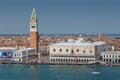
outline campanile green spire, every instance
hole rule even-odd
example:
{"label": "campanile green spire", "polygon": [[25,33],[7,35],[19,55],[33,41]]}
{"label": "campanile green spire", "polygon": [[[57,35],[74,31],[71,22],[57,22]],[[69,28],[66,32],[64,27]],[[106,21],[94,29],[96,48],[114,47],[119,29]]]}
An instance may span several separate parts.
{"label": "campanile green spire", "polygon": [[35,8],[33,8],[32,15],[31,14],[31,19],[37,19]]}

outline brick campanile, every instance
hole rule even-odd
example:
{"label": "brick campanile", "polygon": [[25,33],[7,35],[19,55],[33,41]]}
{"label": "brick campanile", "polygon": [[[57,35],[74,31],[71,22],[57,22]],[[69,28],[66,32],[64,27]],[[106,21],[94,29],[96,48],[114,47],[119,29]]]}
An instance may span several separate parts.
{"label": "brick campanile", "polygon": [[33,9],[30,21],[30,47],[35,49],[35,52],[37,56],[38,50],[38,42],[39,38],[38,33],[38,22],[35,9],[33,7]]}

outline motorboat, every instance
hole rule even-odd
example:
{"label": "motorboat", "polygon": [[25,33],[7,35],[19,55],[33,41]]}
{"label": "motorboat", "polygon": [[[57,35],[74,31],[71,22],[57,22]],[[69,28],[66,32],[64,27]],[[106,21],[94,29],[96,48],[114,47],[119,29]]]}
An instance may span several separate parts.
{"label": "motorboat", "polygon": [[100,74],[100,72],[92,72],[92,74]]}

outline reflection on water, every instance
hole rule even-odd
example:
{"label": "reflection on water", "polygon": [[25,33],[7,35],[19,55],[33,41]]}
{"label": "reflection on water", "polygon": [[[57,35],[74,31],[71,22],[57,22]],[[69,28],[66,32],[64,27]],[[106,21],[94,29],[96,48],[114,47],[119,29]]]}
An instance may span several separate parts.
{"label": "reflection on water", "polygon": [[[108,67],[97,65],[96,65],[93,67],[89,67],[85,65],[16,65],[4,64],[6,65],[1,64],[0,67],[0,80],[17,80],[15,79],[20,80],[119,80],[120,71],[120,67],[119,66],[113,67]],[[100,74],[96,75],[92,74],[92,72],[100,72]]]}

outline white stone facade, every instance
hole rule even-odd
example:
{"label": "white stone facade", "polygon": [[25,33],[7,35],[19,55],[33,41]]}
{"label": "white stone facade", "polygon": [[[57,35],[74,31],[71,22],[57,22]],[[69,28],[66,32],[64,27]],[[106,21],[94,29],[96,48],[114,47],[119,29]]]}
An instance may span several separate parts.
{"label": "white stone facade", "polygon": [[50,63],[56,63],[67,64],[65,63],[70,64],[86,64],[94,62],[98,60],[99,60],[100,56],[99,58],[101,52],[104,51],[111,51],[111,46],[103,42],[92,42],[94,43],[90,42],[86,42],[76,41],[76,42],[71,40],[71,41],[66,42],[62,43],[51,44],[49,47],[50,59]]}
{"label": "white stone facade", "polygon": [[13,57],[13,61],[21,63],[27,63],[31,62],[31,60],[35,58],[35,49],[31,48],[26,48],[28,49],[19,50],[15,51]]}
{"label": "white stone facade", "polygon": [[102,62],[109,63],[116,64],[120,63],[120,51],[110,51],[106,52],[102,52],[101,55]]}

